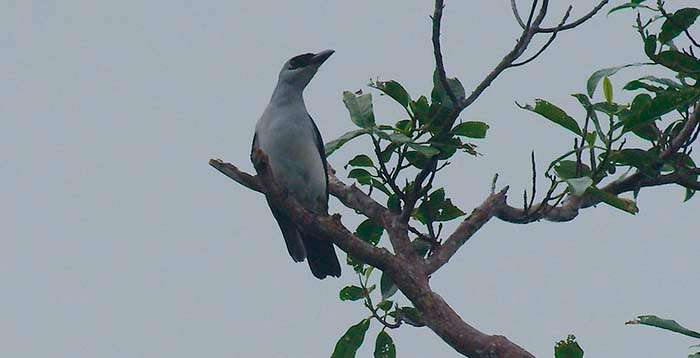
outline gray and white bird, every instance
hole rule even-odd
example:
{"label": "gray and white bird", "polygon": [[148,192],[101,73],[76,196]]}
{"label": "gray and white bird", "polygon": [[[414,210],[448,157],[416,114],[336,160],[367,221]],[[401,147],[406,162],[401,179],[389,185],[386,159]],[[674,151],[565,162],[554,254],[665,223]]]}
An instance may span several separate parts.
{"label": "gray and white bird", "polygon": [[[257,122],[252,147],[262,150],[268,157],[270,169],[277,183],[281,186],[306,209],[313,213],[328,214],[328,181],[326,173],[327,165],[322,138],[316,125],[306,109],[302,93],[319,68],[335,51],[327,50],[318,53],[307,53],[293,57],[284,64],[279,74],[278,82],[269,103],[261,117]],[[314,237],[303,232],[285,213],[274,206],[268,198],[268,203],[284,237],[289,254],[296,263],[306,259],[314,276],[320,279],[330,276],[340,277],[341,269],[332,242]]]}

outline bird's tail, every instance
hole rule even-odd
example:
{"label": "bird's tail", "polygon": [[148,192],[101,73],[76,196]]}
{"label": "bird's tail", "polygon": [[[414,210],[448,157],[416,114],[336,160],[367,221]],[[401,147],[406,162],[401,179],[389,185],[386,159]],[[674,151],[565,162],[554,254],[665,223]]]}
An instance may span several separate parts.
{"label": "bird's tail", "polygon": [[272,213],[278,223],[279,226],[284,238],[289,254],[295,262],[302,262],[306,257],[306,251],[304,247],[304,243],[296,226],[284,213],[285,212],[274,209],[272,203],[268,200]]}
{"label": "bird's tail", "polygon": [[340,277],[341,273],[341,269],[335,250],[331,241],[321,240],[303,234],[302,238],[306,252],[309,266],[314,276],[320,279],[323,279],[328,276]]}

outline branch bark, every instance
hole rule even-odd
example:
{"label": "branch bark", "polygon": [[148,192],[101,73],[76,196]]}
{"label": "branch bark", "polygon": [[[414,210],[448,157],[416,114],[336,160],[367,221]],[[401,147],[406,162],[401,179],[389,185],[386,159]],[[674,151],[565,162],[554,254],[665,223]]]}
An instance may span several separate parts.
{"label": "branch bark", "polygon": [[[347,207],[360,212],[378,224],[385,224],[387,216],[391,214],[386,208],[377,202],[354,185],[347,185],[336,177],[333,169],[329,164],[327,173],[328,177],[329,193],[341,201]],[[241,171],[235,166],[229,163],[224,162],[219,159],[210,159],[209,164],[223,174],[240,184],[254,191],[264,194],[265,192],[257,177]]]}
{"label": "branch bark", "polygon": [[[377,248],[355,237],[340,221],[340,215],[324,216],[310,213],[277,185],[267,165],[267,157],[258,149],[250,156],[259,175],[253,176],[241,171],[233,165],[219,160],[210,160],[210,165],[238,183],[252,190],[268,195],[273,203],[289,213],[292,218],[305,230],[315,236],[329,238],[345,252],[387,273],[399,288],[420,312],[426,325],[459,353],[475,358],[504,357],[530,358],[534,356],[502,336],[485,334],[468,324],[436,293],[429,288],[427,266],[415,253],[407,255],[394,255],[384,248]],[[407,239],[407,225],[400,220],[400,216],[386,212],[384,208],[378,208],[376,202],[354,187],[345,185],[329,171],[329,184],[334,195],[363,213],[372,213],[375,209],[382,212],[383,219],[390,236],[402,236]]]}
{"label": "branch bark", "polygon": [[259,176],[253,176],[243,172],[231,164],[216,160],[210,160],[210,165],[235,181],[255,191],[263,193],[271,198],[271,201],[278,205],[289,214],[294,221],[304,230],[315,237],[328,238],[344,251],[371,265],[380,269],[384,269],[393,262],[393,256],[388,250],[373,246],[355,236],[341,223],[339,214],[324,216],[309,212],[292,197],[288,195],[276,184],[268,167],[266,155],[257,149],[252,153],[251,158]]}

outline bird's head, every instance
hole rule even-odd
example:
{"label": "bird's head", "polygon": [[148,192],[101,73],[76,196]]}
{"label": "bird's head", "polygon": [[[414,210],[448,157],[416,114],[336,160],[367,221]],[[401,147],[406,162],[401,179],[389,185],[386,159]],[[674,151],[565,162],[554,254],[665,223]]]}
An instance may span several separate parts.
{"label": "bird's head", "polygon": [[284,82],[289,85],[302,89],[306,87],[316,73],[318,69],[334,52],[334,50],[325,50],[317,53],[307,53],[296,56],[286,61],[281,70],[279,76],[279,82]]}

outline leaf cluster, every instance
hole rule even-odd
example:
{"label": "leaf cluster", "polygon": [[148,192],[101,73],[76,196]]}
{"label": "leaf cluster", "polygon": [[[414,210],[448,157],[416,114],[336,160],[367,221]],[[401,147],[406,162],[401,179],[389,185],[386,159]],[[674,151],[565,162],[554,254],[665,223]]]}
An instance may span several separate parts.
{"label": "leaf cluster", "polygon": [[[657,2],[656,6],[648,5],[649,1],[635,0],[612,9],[609,13],[627,9],[635,9],[655,12],[655,16],[644,24],[638,16],[637,27],[648,62],[629,64],[598,70],[589,77],[586,86],[586,93],[573,94],[585,113],[584,117],[576,119],[558,106],[543,99],[537,99],[534,105],[525,105],[520,107],[535,113],[555,124],[574,137],[574,147],[551,162],[547,169],[547,176],[556,177],[556,183],[567,183],[565,193],[580,195],[588,192],[611,206],[633,214],[639,211],[635,201],[610,194],[599,190],[600,184],[606,180],[621,179],[617,174],[641,173],[644,177],[655,178],[662,174],[675,173],[686,175],[693,181],[697,181],[696,165],[691,156],[690,144],[697,139],[697,133],[682,147],[680,152],[661,159],[661,154],[667,149],[686,123],[695,103],[700,100],[700,60],[694,53],[694,45],[685,50],[678,48],[673,42],[686,33],[691,42],[696,43],[688,31],[700,14],[700,8],[684,8],[670,14],[663,8],[663,2]],[[670,78],[645,75],[625,84],[621,89],[636,93],[631,103],[618,103],[615,98],[611,77],[621,70],[641,66],[661,68],[670,74]],[[695,190],[686,187],[685,201],[693,197]],[[664,20],[660,28],[652,31],[652,25],[658,20]],[[602,98],[596,97],[596,90],[602,86]],[[639,191],[634,191],[635,200]]]}

